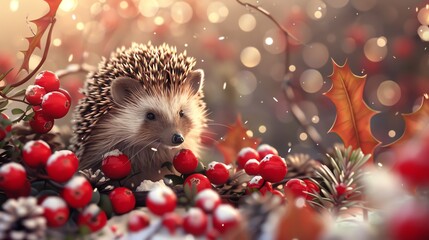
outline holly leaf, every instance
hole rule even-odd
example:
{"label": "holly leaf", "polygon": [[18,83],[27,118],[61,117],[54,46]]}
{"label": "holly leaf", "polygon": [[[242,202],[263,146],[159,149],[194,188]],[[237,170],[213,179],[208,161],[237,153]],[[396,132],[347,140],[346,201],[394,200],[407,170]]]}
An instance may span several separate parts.
{"label": "holly leaf", "polygon": [[[329,76],[332,81],[332,88],[323,94],[328,97],[335,105],[337,114],[336,118],[329,132],[334,132],[338,134],[343,141],[345,147],[351,146],[354,150],[360,148],[364,154],[372,154],[376,146],[380,144],[372,135],[370,127],[370,120],[377,112],[367,106],[363,99],[363,92],[366,80],[366,76],[358,76],[352,73],[350,68],[346,61],[341,67],[333,60],[333,73]],[[373,161],[371,157],[369,162]]]}
{"label": "holly leaf", "polygon": [[43,16],[37,19],[30,21],[35,24],[37,28],[37,30],[34,36],[26,38],[29,44],[28,49],[24,51],[20,51],[24,54],[24,59],[20,68],[19,71],[25,69],[28,73],[29,67],[29,61],[35,49],[38,48],[40,49],[41,44],[41,40],[49,25],[53,23],[58,8],[62,0],[44,0],[49,6],[49,11]]}
{"label": "holly leaf", "polygon": [[289,201],[283,215],[280,218],[278,227],[275,229],[278,229],[276,239],[292,240],[293,239],[320,239],[324,231],[325,226],[320,214],[314,211],[314,209],[307,205],[304,199],[300,198],[294,198],[292,194],[287,194],[286,199],[289,199]]}
{"label": "holly leaf", "polygon": [[417,134],[422,131],[425,126],[427,125],[427,121],[429,118],[429,97],[426,93],[422,98],[421,96],[421,101],[420,105],[416,111],[412,113],[406,114],[402,114],[405,124],[404,132],[400,138],[396,141],[391,144],[400,144],[410,139]]}
{"label": "holly leaf", "polygon": [[248,129],[244,128],[241,118],[241,116],[237,116],[237,121],[233,124],[229,125],[229,129],[223,140],[216,143],[217,149],[221,152],[224,157],[225,164],[229,164],[234,163],[238,153],[241,149],[245,147],[250,147],[255,148],[260,144],[260,139],[258,138],[249,137],[247,134]]}

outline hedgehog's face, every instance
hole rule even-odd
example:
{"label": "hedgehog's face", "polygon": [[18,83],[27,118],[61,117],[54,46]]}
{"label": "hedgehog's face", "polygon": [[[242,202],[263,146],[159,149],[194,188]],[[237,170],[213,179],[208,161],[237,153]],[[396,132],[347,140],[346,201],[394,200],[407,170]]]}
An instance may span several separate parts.
{"label": "hedgehog's face", "polygon": [[202,87],[203,79],[203,73],[199,71],[193,71],[182,86],[173,89],[167,92],[153,93],[147,93],[139,83],[131,79],[117,79],[112,86],[112,96],[114,100],[118,105],[123,106],[120,112],[121,118],[126,122],[128,128],[127,135],[131,135],[129,144],[138,144],[145,148],[160,148],[173,149],[181,147],[187,143],[187,137],[191,135],[193,128],[200,127],[204,114],[201,110],[199,97],[197,96]]}

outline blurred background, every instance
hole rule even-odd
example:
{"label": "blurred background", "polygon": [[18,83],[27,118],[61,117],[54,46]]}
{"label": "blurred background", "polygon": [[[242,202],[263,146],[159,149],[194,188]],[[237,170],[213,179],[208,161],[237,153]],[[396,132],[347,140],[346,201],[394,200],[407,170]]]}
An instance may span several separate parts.
{"label": "blurred background", "polygon": [[[314,126],[323,138],[319,145],[329,148],[340,139],[334,134],[326,134],[335,119],[335,106],[323,95],[332,85],[328,77],[332,72],[332,59],[342,65],[347,59],[354,74],[366,75],[365,100],[368,106],[380,112],[372,120],[371,126],[375,137],[384,144],[390,143],[401,136],[404,127],[400,113],[413,112],[420,96],[429,91],[429,57],[428,53],[429,29],[429,1],[414,0],[247,0],[252,4],[263,7],[293,36],[287,46],[285,37],[267,17],[232,0],[63,0],[59,10],[48,59],[43,66],[44,70],[58,71],[72,64],[87,64],[96,66],[102,57],[108,57],[110,52],[121,46],[130,46],[132,42],[160,44],[164,42],[177,46],[179,51],[185,50],[197,59],[197,68],[203,68],[206,74],[205,94],[212,121],[210,128],[212,138],[218,140],[226,134],[228,124],[233,123],[240,113],[250,136],[261,138],[262,142],[275,146],[283,156],[288,152],[306,152],[318,159],[318,154],[308,135],[292,116],[291,103],[287,102],[281,87],[285,81],[296,87],[294,102],[301,109],[308,124]],[[0,5],[0,72],[4,72],[11,67],[19,67],[23,57],[19,51],[27,48],[25,37],[31,36],[35,26],[28,21],[44,15],[48,8],[43,0],[24,1],[16,0],[1,0]],[[76,101],[80,96],[78,90],[85,79],[84,72],[62,78],[62,86],[68,90]],[[58,128],[69,132],[71,112],[68,117],[57,122]],[[40,61],[42,52],[37,49],[30,62],[30,71]],[[14,73],[6,80],[13,82]],[[285,63],[286,54],[291,61]]]}

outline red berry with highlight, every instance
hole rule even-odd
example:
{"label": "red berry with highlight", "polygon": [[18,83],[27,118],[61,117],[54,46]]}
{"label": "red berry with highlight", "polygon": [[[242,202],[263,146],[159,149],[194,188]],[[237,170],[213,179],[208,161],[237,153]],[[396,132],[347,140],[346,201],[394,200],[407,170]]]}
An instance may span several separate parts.
{"label": "red berry with highlight", "polygon": [[35,113],[33,117],[29,122],[30,126],[34,132],[42,134],[49,132],[53,127],[54,123],[54,120],[51,118],[45,115],[42,110],[41,110],[33,112]]}
{"label": "red berry with highlight", "polygon": [[116,214],[122,214],[127,213],[134,209],[136,202],[136,201],[135,197],[133,193],[130,189],[123,187],[116,187],[109,195],[109,197],[112,204],[113,210]]}
{"label": "red berry with highlight", "polygon": [[48,160],[51,155],[52,154],[51,149],[47,143],[42,140],[33,140],[26,143],[23,148],[22,155],[23,160],[27,166],[34,168],[41,167],[45,166]]}
{"label": "red berry with highlight", "polygon": [[55,91],[59,89],[60,85],[60,82],[58,76],[54,73],[50,71],[43,71],[39,73],[38,73],[35,78],[35,84],[40,86],[44,88],[46,91],[47,92]]}
{"label": "red berry with highlight", "polygon": [[80,227],[86,226],[91,232],[95,232],[100,230],[106,225],[107,221],[107,217],[106,213],[95,204],[91,204],[88,206],[79,214],[77,222]]}
{"label": "red berry with highlight", "polygon": [[151,212],[156,215],[161,216],[165,214],[173,211],[176,207],[177,202],[177,198],[175,194],[170,188],[166,187],[156,187],[150,191],[146,200],[146,205]]}
{"label": "red berry with highlight", "polygon": [[182,226],[183,224],[183,219],[181,216],[174,212],[170,212],[163,215],[162,220],[162,226],[163,226],[169,231],[170,235],[174,235],[176,231],[176,229]]}
{"label": "red berry with highlight", "polygon": [[256,159],[259,160],[260,158],[259,154],[258,153],[255,149],[248,147],[244,147],[246,148],[242,148],[238,154],[237,160],[237,164],[238,168],[243,169],[248,160],[252,159]]}
{"label": "red berry with highlight", "polygon": [[23,166],[20,164],[14,162],[10,162],[5,164],[0,167],[0,189],[4,190],[5,191],[17,191],[23,188],[27,182],[27,175],[25,170]]}
{"label": "red berry with highlight", "polygon": [[146,228],[150,223],[150,219],[148,215],[141,211],[137,212],[137,211],[130,214],[128,220],[128,230],[131,232],[137,232]]}
{"label": "red berry with highlight", "polygon": [[266,181],[275,182],[277,182],[282,181],[285,177],[287,173],[287,167],[285,161],[280,157],[276,155],[269,154],[263,158],[261,161],[259,166],[260,174]]}
{"label": "red berry with highlight", "polygon": [[64,188],[61,193],[62,198],[66,201],[68,205],[74,208],[81,208],[85,206],[90,203],[92,197],[93,189],[91,185],[85,177],[81,176],[74,176],[71,180],[67,182]]}
{"label": "red berry with highlight", "polygon": [[189,198],[193,198],[198,192],[200,192],[205,189],[211,189],[211,184],[208,178],[202,174],[196,173],[187,177],[184,182],[184,189],[185,193]]}
{"label": "red berry with highlight", "polygon": [[190,208],[184,218],[183,223],[183,228],[186,232],[195,236],[199,236],[204,234],[206,232],[208,224],[208,219],[206,215],[201,209],[197,208]]}
{"label": "red berry with highlight", "polygon": [[236,209],[230,205],[226,204],[222,204],[216,208],[213,214],[213,226],[219,233],[223,234],[227,232],[237,226],[240,221],[240,215],[237,209]]}
{"label": "red berry with highlight", "polygon": [[[0,141],[2,141],[11,130],[12,128],[11,124],[10,123],[7,127],[3,127],[3,124],[1,124],[0,131]],[[9,119],[9,118],[6,114],[2,113],[1,114],[0,116],[1,120],[8,121]]]}
{"label": "red berry with highlight", "polygon": [[219,185],[224,184],[228,181],[229,177],[229,171],[226,165],[222,163],[214,161],[210,163],[209,163],[208,167],[206,171],[206,175],[210,182],[216,185]]}
{"label": "red berry with highlight", "polygon": [[195,169],[196,169],[198,164],[198,160],[191,150],[187,149],[181,149],[175,156],[173,160],[173,165],[175,169],[179,172],[183,174],[188,174],[193,173]]}
{"label": "red berry with highlight", "polygon": [[294,178],[295,179],[290,179],[285,185],[284,190],[285,188],[285,192],[288,192],[292,194],[296,197],[301,197],[306,198],[307,196],[308,189],[307,186],[304,181],[300,179]]}
{"label": "red berry with highlight", "polygon": [[38,85],[30,85],[26,88],[25,97],[26,99],[30,105],[39,105],[42,103],[42,99],[45,94],[46,94],[46,90],[42,87]]}
{"label": "red berry with highlight", "polygon": [[44,211],[44,216],[46,220],[49,227],[59,227],[64,225],[67,221],[69,217],[70,212],[68,207],[64,200],[62,198],[55,196],[48,196],[42,201],[41,206],[43,207]]}
{"label": "red berry with highlight", "polygon": [[64,117],[68,112],[70,108],[71,103],[68,99],[63,93],[56,91],[52,91],[43,96],[42,103],[41,105],[43,110],[43,113],[52,118],[57,119]]}
{"label": "red berry with highlight", "polygon": [[266,144],[260,144],[262,145],[258,146],[257,151],[260,157],[260,159],[262,159],[267,155],[269,154],[278,155],[278,153],[277,149],[276,149],[270,145]]}
{"label": "red berry with highlight", "polygon": [[104,160],[103,158],[101,169],[106,176],[114,180],[123,178],[129,175],[131,171],[131,162],[127,156],[118,150],[116,149],[103,155]]}
{"label": "red berry with highlight", "polygon": [[260,174],[260,170],[259,168],[260,162],[258,160],[254,159],[251,159],[247,161],[244,167],[245,172],[249,175],[258,175]]}
{"label": "red berry with highlight", "polygon": [[221,200],[219,194],[213,190],[211,189],[206,189],[199,192],[196,196],[195,201],[195,205],[207,213],[212,213],[217,206],[221,204]]}
{"label": "red berry with highlight", "polygon": [[76,172],[78,169],[79,161],[75,154],[68,150],[60,150],[51,155],[48,160],[46,166],[46,170],[50,178],[55,181],[61,183],[68,181]]}
{"label": "red berry with highlight", "polygon": [[344,195],[347,191],[347,186],[343,183],[341,183],[335,186],[336,193],[337,191],[338,196],[340,196]]}
{"label": "red berry with highlight", "polygon": [[72,99],[70,94],[66,89],[60,88],[56,91],[60,92],[65,95],[70,103],[72,103]]}

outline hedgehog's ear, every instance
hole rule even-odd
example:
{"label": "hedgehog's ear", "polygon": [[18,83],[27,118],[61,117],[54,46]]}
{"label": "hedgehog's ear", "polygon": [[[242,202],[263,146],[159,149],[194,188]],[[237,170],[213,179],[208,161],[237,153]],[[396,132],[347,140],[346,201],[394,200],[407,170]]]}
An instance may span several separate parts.
{"label": "hedgehog's ear", "polygon": [[118,77],[112,81],[111,88],[111,95],[114,101],[118,104],[124,103],[125,101],[131,97],[131,93],[136,91],[137,89],[141,88],[141,84],[138,80],[127,77]]}
{"label": "hedgehog's ear", "polygon": [[186,81],[190,86],[193,93],[196,94],[201,91],[202,91],[204,80],[204,71],[201,69],[196,69],[198,70],[191,71],[188,75],[186,79]]}

